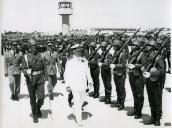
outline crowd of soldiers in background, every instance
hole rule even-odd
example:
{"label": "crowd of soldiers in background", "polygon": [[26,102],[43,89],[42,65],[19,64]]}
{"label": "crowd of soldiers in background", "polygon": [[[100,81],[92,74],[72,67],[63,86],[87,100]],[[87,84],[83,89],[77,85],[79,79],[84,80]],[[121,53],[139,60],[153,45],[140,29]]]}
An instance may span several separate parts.
{"label": "crowd of soldiers in background", "polygon": [[[115,32],[112,34],[101,34],[102,31],[100,30],[94,35],[64,35],[61,33],[57,35],[49,36],[42,36],[40,35],[36,36],[32,35],[10,39],[4,34],[2,34],[2,49],[1,54],[8,52],[14,44],[18,51],[23,54],[27,54],[31,46],[27,43],[30,38],[35,39],[36,43],[38,52],[44,56],[44,54],[48,49],[46,48],[50,46],[52,50],[58,53],[60,61],[59,71],[60,75],[59,80],[63,80],[64,78],[65,64],[68,59],[70,59],[71,48],[77,44],[79,44],[81,52],[81,56],[87,59],[89,63],[91,75],[93,80],[94,93],[90,94],[93,98],[99,98],[99,74],[101,73],[102,78],[105,90],[105,98],[100,100],[101,102],[105,102],[105,104],[111,104],[112,107],[117,107],[119,111],[124,109],[124,105],[126,94],[125,89],[125,85],[126,73],[128,73],[129,79],[130,84],[133,95],[134,103],[134,109],[126,114],[129,116],[135,116],[135,120],[142,116],[141,112],[143,107],[144,98],[144,94],[143,92],[145,83],[147,89],[148,97],[151,110],[151,119],[145,122],[145,124],[154,124],[159,127],[160,123],[160,119],[162,115],[162,89],[164,88],[165,80],[166,73],[171,73],[170,46],[170,33],[162,34],[163,28],[162,28],[155,31],[151,30],[143,34],[139,33],[140,29],[133,33],[127,33],[127,31],[121,32]],[[117,101],[114,103],[111,102],[111,93],[112,89],[111,80],[115,80],[114,81],[116,87],[117,95]],[[70,93],[69,98],[69,103],[71,106],[72,93]],[[113,47],[114,53],[109,53]],[[113,76],[111,73],[111,69],[113,69]],[[157,84],[160,88],[157,89]],[[99,54],[98,51],[102,51]],[[143,71],[146,74],[142,74]],[[54,97],[49,97],[52,99]]]}

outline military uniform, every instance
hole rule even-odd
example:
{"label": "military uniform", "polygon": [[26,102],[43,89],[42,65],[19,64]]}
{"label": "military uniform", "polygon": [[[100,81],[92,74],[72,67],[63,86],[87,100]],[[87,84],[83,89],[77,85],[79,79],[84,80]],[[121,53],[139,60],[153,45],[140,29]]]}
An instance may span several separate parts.
{"label": "military uniform", "polygon": [[20,92],[20,88],[21,74],[21,68],[20,66],[22,58],[22,54],[21,52],[17,52],[11,49],[10,51],[9,49],[9,51],[5,53],[4,58],[5,56],[4,64],[5,72],[5,76],[8,76],[9,80],[9,83],[12,95],[11,94],[11,99],[16,100],[18,100],[18,96]]}
{"label": "military uniform", "polygon": [[[40,109],[44,102],[45,93],[44,89],[44,85],[45,81],[48,81],[47,69],[46,68],[45,62],[41,54],[40,53],[32,54],[34,53],[29,53],[25,55],[24,56],[22,60],[22,68],[24,75],[25,76],[27,85],[30,98],[30,102],[33,116],[33,120],[35,124],[36,123],[38,122],[38,117],[41,117],[41,113]],[[35,47],[32,45],[35,45],[34,41],[31,42],[31,47]],[[28,71],[31,70],[31,71],[29,74]]]}
{"label": "military uniform", "polygon": [[[126,94],[125,87],[126,71],[126,61],[127,57],[126,56],[126,52],[124,51],[122,51],[116,59],[114,63],[112,63],[116,66],[113,69],[113,77],[116,88],[117,96],[117,102],[116,104],[118,108],[118,110],[122,110],[124,109],[124,105]],[[118,50],[120,49],[122,45],[120,41],[116,40],[118,41],[116,41],[111,45],[114,45],[114,47],[117,47],[115,51],[113,56],[116,56],[118,54]]]}
{"label": "military uniform", "polygon": [[[110,63],[112,58],[112,54],[110,53],[109,53],[104,57],[106,58],[102,59],[100,57],[100,61],[102,64],[100,68],[101,68],[101,74],[105,90],[105,98],[99,101],[104,102],[107,104],[110,104],[111,102],[111,92],[112,88],[111,81],[111,72]],[[105,48],[107,47],[107,43],[105,42],[101,42],[100,46],[101,44],[102,46],[100,47],[105,47]],[[106,50],[102,51],[101,57],[103,57],[106,52]],[[103,45],[104,44],[106,45]]]}
{"label": "military uniform", "polygon": [[[160,79],[160,78],[164,72],[164,64],[163,57],[160,55],[158,55],[154,64],[153,68],[151,68],[149,74],[150,72],[150,77],[146,77],[146,75],[143,76],[147,78],[146,81],[146,85],[148,96],[149,103],[151,111],[151,119],[143,123],[148,124],[156,124],[154,125],[159,126],[160,124],[160,119],[162,115],[162,85]],[[150,64],[151,63],[153,59],[156,54],[155,50],[150,50],[148,51],[146,56],[148,64]],[[157,42],[151,42],[148,44],[155,48],[157,48],[156,43]]]}
{"label": "military uniform", "polygon": [[[97,52],[96,52],[93,57],[92,60],[90,60],[88,64],[89,64],[91,76],[93,80],[93,85],[94,89],[93,98],[98,98],[99,96],[99,87],[100,85],[99,80],[99,76],[100,70],[98,64],[98,59],[100,58],[100,54]],[[91,48],[90,50],[90,55],[88,56],[92,56],[95,51],[91,51]],[[94,44],[93,48],[94,46],[96,49],[96,46],[95,41],[94,43],[93,41],[92,46]],[[91,43],[90,46],[91,47]]]}
{"label": "military uniform", "polygon": [[59,56],[57,53],[58,52],[52,51],[48,51],[44,53],[44,58],[46,65],[46,67],[48,75],[48,79],[49,83],[47,89],[48,87],[48,91],[50,95],[50,99],[54,100],[53,99],[53,89],[55,86],[57,82],[57,72],[56,63],[59,71],[60,67]]}
{"label": "military uniform", "polygon": [[143,107],[144,99],[144,79],[143,77],[141,68],[146,67],[146,57],[145,52],[140,53],[140,55],[138,55],[139,50],[141,45],[139,42],[133,42],[135,43],[131,45],[134,45],[136,48],[136,50],[132,50],[130,53],[128,60],[129,65],[130,64],[133,64],[134,66],[134,68],[129,68],[129,80],[131,88],[133,94],[134,104],[134,110],[131,110],[133,111],[127,113],[128,116],[134,116],[135,114],[135,119],[139,118],[142,116],[141,112]]}

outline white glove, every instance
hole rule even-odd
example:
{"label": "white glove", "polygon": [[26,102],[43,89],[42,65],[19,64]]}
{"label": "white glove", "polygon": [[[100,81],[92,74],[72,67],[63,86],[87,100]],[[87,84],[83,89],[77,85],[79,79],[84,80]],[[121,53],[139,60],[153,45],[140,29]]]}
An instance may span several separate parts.
{"label": "white glove", "polygon": [[114,69],[115,68],[115,64],[110,64],[111,69]]}
{"label": "white glove", "polygon": [[102,63],[100,62],[98,64],[100,68],[102,65]]}
{"label": "white glove", "polygon": [[43,85],[48,86],[49,81],[45,81],[45,84]]}
{"label": "white glove", "polygon": [[31,69],[27,69],[27,74],[30,75],[31,75]]}
{"label": "white glove", "polygon": [[131,64],[128,64],[128,68],[131,69],[135,68],[135,65]]}
{"label": "white glove", "polygon": [[143,75],[145,78],[149,78],[150,77],[150,73],[148,72],[144,72]]}
{"label": "white glove", "polygon": [[145,71],[145,68],[143,67],[142,66],[141,71]]}

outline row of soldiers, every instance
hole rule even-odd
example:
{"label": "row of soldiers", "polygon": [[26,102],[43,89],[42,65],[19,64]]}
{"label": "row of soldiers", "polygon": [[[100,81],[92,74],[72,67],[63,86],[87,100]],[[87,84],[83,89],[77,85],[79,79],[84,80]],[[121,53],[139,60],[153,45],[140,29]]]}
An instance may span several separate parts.
{"label": "row of soldiers", "polygon": [[[42,116],[40,109],[44,102],[44,83],[48,88],[50,99],[53,100],[53,91],[58,79],[62,81],[66,62],[70,57],[70,48],[77,43],[79,44],[82,51],[82,56],[88,60],[91,74],[93,81],[94,93],[90,94],[94,98],[99,98],[99,90],[100,84],[99,75],[101,74],[104,86],[105,94],[105,98],[100,100],[100,102],[105,102],[105,104],[111,104],[112,107],[116,107],[120,110],[123,110],[126,96],[125,85],[125,81],[128,74],[134,101],[134,107],[133,111],[127,113],[128,116],[135,116],[135,119],[141,118],[144,99],[144,86],[146,85],[151,112],[151,119],[145,122],[145,124],[154,124],[159,127],[160,123],[160,119],[162,115],[162,90],[164,87],[166,72],[166,64],[165,59],[170,60],[170,38],[167,36],[159,40],[158,35],[162,30],[162,29],[151,38],[147,34],[142,38],[135,38],[135,37],[139,30],[138,30],[130,37],[123,37],[124,33],[111,35],[107,38],[99,36],[99,32],[95,36],[91,36],[84,39],[74,40],[69,38],[57,40],[60,43],[53,43],[53,41],[47,41],[46,47],[41,44],[35,39],[31,39],[19,46],[17,42],[13,41],[10,47],[6,47],[5,60],[5,76],[9,77],[10,88],[12,93],[11,98],[13,100],[19,100],[18,96],[20,92],[20,85],[21,71],[23,72],[26,79],[26,81],[30,98],[30,102],[33,116],[33,121],[38,123],[38,117]],[[112,88],[111,81],[113,79],[116,87],[117,99],[115,103],[111,103],[111,98]],[[60,74],[60,78],[57,78],[57,66]]]}

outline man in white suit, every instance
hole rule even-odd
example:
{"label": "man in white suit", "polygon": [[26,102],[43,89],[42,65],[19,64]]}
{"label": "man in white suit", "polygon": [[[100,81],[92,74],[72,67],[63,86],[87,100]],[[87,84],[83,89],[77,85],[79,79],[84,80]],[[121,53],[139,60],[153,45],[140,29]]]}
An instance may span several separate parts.
{"label": "man in white suit", "polygon": [[74,107],[74,113],[76,117],[77,124],[80,126],[82,126],[82,105],[85,100],[87,85],[87,80],[89,85],[93,84],[92,83],[92,79],[90,75],[90,71],[88,66],[88,62],[85,58],[81,57],[81,50],[79,45],[77,44],[72,47],[72,53],[70,54],[73,54],[71,59],[68,59],[67,64],[66,62],[66,67],[64,75],[65,82],[66,86],[70,87],[71,90],[73,95]]}

